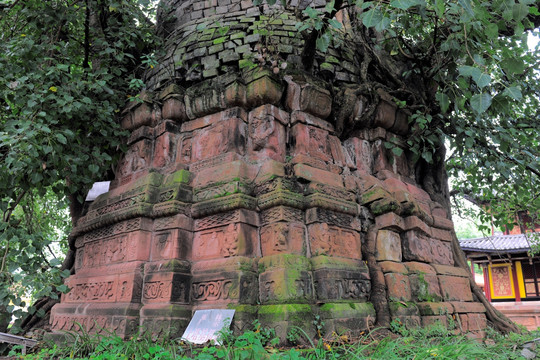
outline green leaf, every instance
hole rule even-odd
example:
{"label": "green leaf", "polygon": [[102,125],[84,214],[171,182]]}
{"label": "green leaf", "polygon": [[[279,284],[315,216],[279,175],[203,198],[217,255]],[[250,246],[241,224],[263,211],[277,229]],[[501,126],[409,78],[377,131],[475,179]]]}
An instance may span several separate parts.
{"label": "green leaf", "polygon": [[460,75],[468,77],[472,77],[477,76],[477,77],[481,75],[481,70],[475,67],[466,65],[464,66],[460,66],[458,69]]}
{"label": "green leaf", "polygon": [[484,93],[480,94],[477,94],[472,97],[470,101],[471,106],[476,113],[481,114],[483,113],[490,107],[492,99],[491,95],[488,93]]}
{"label": "green leaf", "polygon": [[447,112],[450,104],[450,100],[448,96],[444,93],[437,92],[439,93],[436,94],[436,98],[439,103],[441,110],[441,111],[443,114]]}
{"label": "green leaf", "polygon": [[403,10],[406,10],[410,8],[420,4],[420,2],[416,0],[393,0],[391,1],[390,2],[390,6]]}
{"label": "green leaf", "polygon": [[485,27],[485,32],[488,37],[489,38],[493,40],[498,38],[499,34],[499,30],[497,25],[493,23],[491,23]]}
{"label": "green leaf", "polygon": [[504,90],[503,95],[505,95],[515,100],[521,100],[522,98],[522,93],[520,87],[516,86],[512,86],[514,87],[509,87]]}
{"label": "green leaf", "polygon": [[433,159],[432,158],[432,153],[428,151],[423,151],[421,155],[424,160],[429,163],[432,163]]}
{"label": "green leaf", "polygon": [[327,51],[330,44],[331,38],[331,37],[328,33],[324,33],[323,35],[318,38],[317,37],[316,45],[318,50],[324,53],[325,52]]}
{"label": "green leaf", "polygon": [[88,167],[91,172],[95,174],[97,174],[99,170],[99,167],[98,166],[94,164],[90,164]]}
{"label": "green leaf", "polygon": [[60,133],[56,133],[55,136],[59,142],[65,145],[66,143],[67,145],[67,140],[64,135]]}
{"label": "green leaf", "polygon": [[487,86],[491,83],[491,78],[488,74],[482,73],[479,74],[481,75],[473,75],[473,79],[480,88],[483,88]]}
{"label": "green leaf", "polygon": [[458,2],[468,15],[472,17],[474,16],[474,12],[472,7],[471,4],[470,0],[458,0]]}
{"label": "green leaf", "polygon": [[403,154],[403,149],[402,149],[398,147],[393,147],[392,150],[392,152],[394,155],[399,157],[400,156]]}
{"label": "green leaf", "polygon": [[362,18],[362,21],[363,25],[369,28],[371,27],[375,27],[377,24],[381,22],[383,18],[382,14],[378,8],[373,8],[365,13]]}
{"label": "green leaf", "polygon": [[446,9],[445,2],[444,0],[436,0],[435,3],[435,10],[438,17],[440,18],[444,16],[444,13]]}
{"label": "green leaf", "polygon": [[513,19],[517,22],[518,22],[524,19],[529,13],[529,6],[519,3],[517,3],[513,5],[512,13]]}
{"label": "green leaf", "polygon": [[501,64],[505,72],[509,73],[510,74],[520,74],[524,72],[526,67],[522,59],[519,59],[511,57],[512,58],[507,58],[502,61]]}
{"label": "green leaf", "polygon": [[330,19],[328,22],[330,26],[331,26],[336,29],[340,29],[342,28],[342,24],[338,21],[335,19]]}

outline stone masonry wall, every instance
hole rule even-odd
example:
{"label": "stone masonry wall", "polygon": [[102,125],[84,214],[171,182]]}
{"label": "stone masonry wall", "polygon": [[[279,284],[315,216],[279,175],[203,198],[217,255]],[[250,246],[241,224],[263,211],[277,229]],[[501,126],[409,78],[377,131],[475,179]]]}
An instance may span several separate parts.
{"label": "stone masonry wall", "polygon": [[[365,262],[365,243],[370,236],[376,242],[375,256],[384,278],[392,318],[411,326],[423,326],[439,321],[446,325],[457,324],[458,331],[478,333],[486,327],[485,308],[473,299],[466,270],[455,267],[450,244],[452,226],[443,207],[417,185],[407,157],[405,138],[409,131],[407,116],[382,92],[374,118],[353,136],[341,140],[336,134],[334,114],[342,100],[336,98],[331,82],[318,68],[313,76],[303,73],[294,59],[300,52],[291,12],[280,11],[273,41],[287,67],[276,71],[266,63],[242,69],[241,62],[267,44],[248,30],[272,9],[253,7],[249,1],[169,1],[162,20],[168,54],[147,78],[148,90],[140,96],[143,101],[127,108],[121,125],[131,132],[128,151],[120,163],[110,191],[97,199],[73,231],[77,246],[76,271],[66,282],[71,290],[53,310],[51,321],[54,330],[75,330],[77,321],[91,331],[112,330],[125,337],[138,331],[138,327],[181,335],[196,308],[235,308],[234,328],[241,331],[255,319],[274,328],[283,341],[292,326],[300,326],[310,334],[315,334],[313,319],[318,314],[327,332],[359,332],[370,328],[377,315],[370,300],[372,280]],[[326,54],[319,54],[320,64],[335,64],[333,81],[341,81],[342,94],[354,103],[346,116],[360,119],[368,101],[354,92],[358,88],[354,58],[335,48]],[[206,32],[218,22],[231,28],[225,33]],[[399,157],[391,150],[392,146],[404,150]],[[181,61],[171,73],[172,64]]]}

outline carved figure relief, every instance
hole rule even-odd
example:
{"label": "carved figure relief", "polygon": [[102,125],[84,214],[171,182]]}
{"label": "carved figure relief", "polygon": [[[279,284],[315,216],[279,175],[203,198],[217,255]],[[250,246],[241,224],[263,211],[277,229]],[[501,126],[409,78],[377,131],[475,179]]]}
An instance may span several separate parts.
{"label": "carved figure relief", "polygon": [[352,258],[361,259],[360,236],[356,231],[341,228],[334,226],[330,226],[326,223],[316,223],[308,226],[308,231],[310,235],[310,242],[312,255],[328,255]]}
{"label": "carved figure relief", "polygon": [[260,233],[261,244],[263,256],[281,253],[293,253],[301,255],[305,253],[304,232],[305,234],[304,227],[301,223],[291,223],[279,222],[262,227]]}
{"label": "carved figure relief", "polygon": [[258,153],[255,157],[262,159],[270,158],[279,161],[283,161],[285,153],[285,132],[283,127],[272,115],[263,113],[252,114],[250,117],[249,131],[251,146],[251,151]]}
{"label": "carved figure relief", "polygon": [[229,224],[224,232],[221,245],[221,253],[223,257],[227,257],[234,256],[238,254],[238,229],[237,231],[238,224]]}

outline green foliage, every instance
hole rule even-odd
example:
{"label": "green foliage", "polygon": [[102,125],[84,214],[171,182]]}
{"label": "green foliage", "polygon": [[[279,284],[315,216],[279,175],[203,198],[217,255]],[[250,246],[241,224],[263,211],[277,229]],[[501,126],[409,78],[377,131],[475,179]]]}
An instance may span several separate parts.
{"label": "green foliage", "polygon": [[[125,133],[119,126],[117,117],[127,98],[130,84],[145,66],[155,66],[151,56],[143,57],[149,43],[154,41],[151,29],[138,1],[124,0],[74,2],[33,0],[29,1],[3,1],[0,10],[0,159],[0,257],[2,261],[0,268],[0,308],[20,303],[22,294],[34,299],[43,295],[57,296],[55,290],[68,290],[56,287],[67,274],[61,272],[61,252],[50,251],[52,244],[62,240],[57,249],[66,249],[66,234],[71,226],[66,211],[68,199],[84,200],[82,196],[94,181],[103,177],[122,150],[122,140]],[[25,293],[20,289],[35,289],[33,293]]]}
{"label": "green foliage", "polygon": [[[537,331],[525,335],[511,334],[504,336],[495,331],[487,331],[487,337],[483,343],[463,335],[457,335],[439,323],[421,329],[407,329],[398,321],[394,321],[395,329],[403,335],[382,338],[375,332],[363,336],[353,343],[348,343],[348,336],[337,336],[333,339],[321,339],[317,344],[307,348],[298,349],[276,348],[277,342],[267,342],[261,332],[249,331],[237,337],[229,336],[227,342],[220,346],[209,345],[194,347],[177,340],[168,340],[163,337],[154,338],[148,335],[132,338],[125,341],[112,334],[92,335],[82,332],[69,339],[68,346],[62,347],[55,345],[39,350],[34,354],[24,356],[25,360],[66,359],[187,359],[209,360],[218,359],[281,359],[285,360],[316,359],[454,359],[501,359],[520,359],[521,345],[539,336]],[[20,355],[20,348],[13,348],[10,355]]]}

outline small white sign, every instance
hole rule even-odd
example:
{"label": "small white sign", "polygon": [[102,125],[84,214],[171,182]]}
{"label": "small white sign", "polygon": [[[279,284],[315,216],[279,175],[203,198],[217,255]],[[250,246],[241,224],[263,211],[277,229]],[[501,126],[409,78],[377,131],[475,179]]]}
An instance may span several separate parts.
{"label": "small white sign", "polygon": [[181,339],[196,344],[202,344],[210,340],[214,340],[217,343],[218,334],[217,333],[223,329],[230,327],[235,310],[214,309],[207,310],[197,310],[185,331]]}

